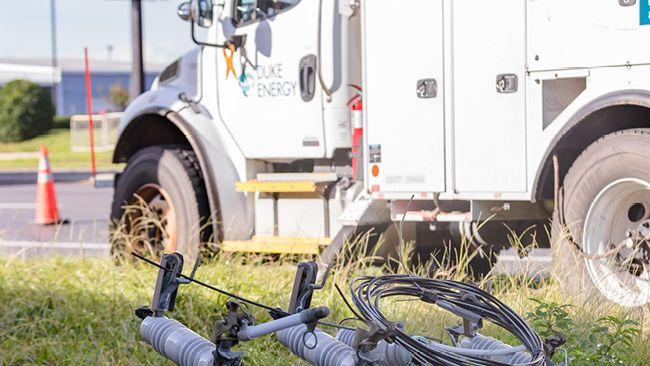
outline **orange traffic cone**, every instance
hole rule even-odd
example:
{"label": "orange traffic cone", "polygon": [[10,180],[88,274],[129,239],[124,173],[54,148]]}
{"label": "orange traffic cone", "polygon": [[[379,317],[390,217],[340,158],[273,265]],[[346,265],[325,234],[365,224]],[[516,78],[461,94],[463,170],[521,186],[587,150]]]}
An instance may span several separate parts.
{"label": "orange traffic cone", "polygon": [[41,146],[40,148],[36,199],[35,223],[48,225],[62,223],[63,221],[60,217],[58,211],[54,186],[54,181],[50,166],[47,149],[45,146]]}

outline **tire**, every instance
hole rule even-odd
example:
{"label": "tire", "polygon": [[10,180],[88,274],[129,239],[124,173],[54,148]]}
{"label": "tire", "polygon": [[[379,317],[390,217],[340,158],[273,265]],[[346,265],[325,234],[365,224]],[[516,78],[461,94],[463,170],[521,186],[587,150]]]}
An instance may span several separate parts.
{"label": "tire", "polygon": [[[175,146],[152,146],[140,150],[130,158],[124,171],[116,182],[111,213],[112,230],[111,240],[114,255],[121,255],[132,250],[143,250],[143,243],[148,244],[147,249],[157,257],[162,251],[171,252],[175,251],[184,255],[185,269],[191,268],[199,255],[201,247],[210,237],[212,227],[208,223],[210,213],[204,181],[196,155],[191,150]],[[168,206],[164,216],[155,218],[163,224],[165,235],[159,235],[161,230],[154,224],[153,229],[140,224],[144,216],[141,212],[145,211],[149,214],[161,214],[156,205]],[[145,202],[145,209],[137,204]],[[157,191],[158,195],[152,198]]]}
{"label": "tire", "polygon": [[[554,274],[567,296],[585,298],[592,302],[612,301],[626,307],[645,306],[650,298],[650,283],[646,281],[650,267],[645,266],[645,271],[640,273],[637,267],[623,264],[628,256],[607,256],[608,260],[594,259],[594,255],[605,255],[625,239],[625,230],[638,230],[641,224],[650,218],[650,195],[647,190],[650,179],[650,129],[634,129],[612,133],[601,138],[588,147],[575,161],[565,177],[561,196],[562,212],[556,207],[553,217],[551,246],[552,247]],[[643,208],[632,211],[639,203]],[[613,270],[607,276],[603,275],[608,270]],[[565,217],[560,223],[560,214]]]}

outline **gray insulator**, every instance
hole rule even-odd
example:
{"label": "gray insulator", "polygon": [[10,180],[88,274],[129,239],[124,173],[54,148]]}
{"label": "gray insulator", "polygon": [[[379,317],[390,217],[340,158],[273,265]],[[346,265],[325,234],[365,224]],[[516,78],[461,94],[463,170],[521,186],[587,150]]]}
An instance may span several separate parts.
{"label": "gray insulator", "polygon": [[335,339],[329,335],[315,328],[314,334],[308,333],[306,325],[300,325],[276,332],[276,336],[279,342],[290,349],[294,354],[313,365],[318,366],[354,366],[358,364],[358,359],[353,348]]}
{"label": "gray insulator", "polygon": [[337,333],[335,337],[338,340],[351,347],[354,347],[354,340],[356,332],[356,330],[346,329],[340,329]]}
{"label": "gray insulator", "polygon": [[[491,337],[484,336],[477,333],[475,336],[463,338],[458,347],[462,348],[478,350],[495,350],[512,349],[513,347],[498,340]],[[490,360],[513,365],[526,364],[531,361],[531,356],[528,352],[515,352],[515,353],[500,355],[491,355],[484,357]]]}
{"label": "gray insulator", "polygon": [[[377,345],[377,347],[368,353],[367,357],[372,359],[383,365],[408,366],[412,365],[412,354],[400,346],[394,343],[389,343],[385,341],[380,341]],[[354,347],[355,330],[341,329],[336,333],[336,339],[339,340],[349,346]]]}
{"label": "gray insulator", "polygon": [[141,324],[140,330],[143,340],[152,346],[157,352],[178,365],[185,366],[213,366],[213,355],[212,353],[215,349],[215,345],[175,320],[164,317],[146,317]]}

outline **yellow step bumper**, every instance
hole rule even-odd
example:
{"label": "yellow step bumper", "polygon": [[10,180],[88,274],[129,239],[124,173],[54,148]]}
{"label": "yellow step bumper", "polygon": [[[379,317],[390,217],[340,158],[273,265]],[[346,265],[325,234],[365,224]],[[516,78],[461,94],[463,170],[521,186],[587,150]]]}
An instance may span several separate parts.
{"label": "yellow step bumper", "polygon": [[245,252],[258,253],[281,254],[301,254],[316,255],[320,254],[320,247],[328,245],[331,241],[330,238],[312,238],[290,237],[262,237],[254,236],[251,240],[235,241],[225,241],[220,244],[220,249],[226,252]]}
{"label": "yellow step bumper", "polygon": [[244,182],[236,182],[236,192],[250,192],[273,193],[315,193],[317,188],[316,183],[309,181],[266,181],[251,180]]}

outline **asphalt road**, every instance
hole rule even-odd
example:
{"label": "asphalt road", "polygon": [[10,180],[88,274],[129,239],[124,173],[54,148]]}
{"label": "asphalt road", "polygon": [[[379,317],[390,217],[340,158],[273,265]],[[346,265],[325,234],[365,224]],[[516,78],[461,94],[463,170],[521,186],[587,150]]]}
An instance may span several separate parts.
{"label": "asphalt road", "polygon": [[[103,188],[96,188],[87,173],[70,172],[61,174],[55,174],[56,190],[59,210],[61,217],[69,220],[69,224],[48,226],[34,224],[34,205],[36,190],[36,175],[32,173],[0,173],[0,255],[18,256],[22,258],[55,255],[90,256],[107,256],[111,253],[108,244],[108,231],[110,207],[113,193],[112,183],[105,174],[99,185]],[[505,250],[500,253],[496,271],[506,274],[525,273],[537,275],[547,272],[551,263],[548,249],[535,250],[527,259],[518,258],[512,250]]]}
{"label": "asphalt road", "polygon": [[71,173],[55,174],[55,188],[60,216],[68,220],[68,224],[56,225],[38,225],[33,223],[35,211],[36,175],[32,173],[2,173],[0,177],[0,240],[4,247],[33,246],[43,243],[58,242],[60,248],[63,243],[74,245],[81,245],[99,243],[105,245],[108,241],[108,230],[110,206],[112,199],[112,189],[110,185],[106,188],[96,188],[90,179],[90,175],[85,173]]}

